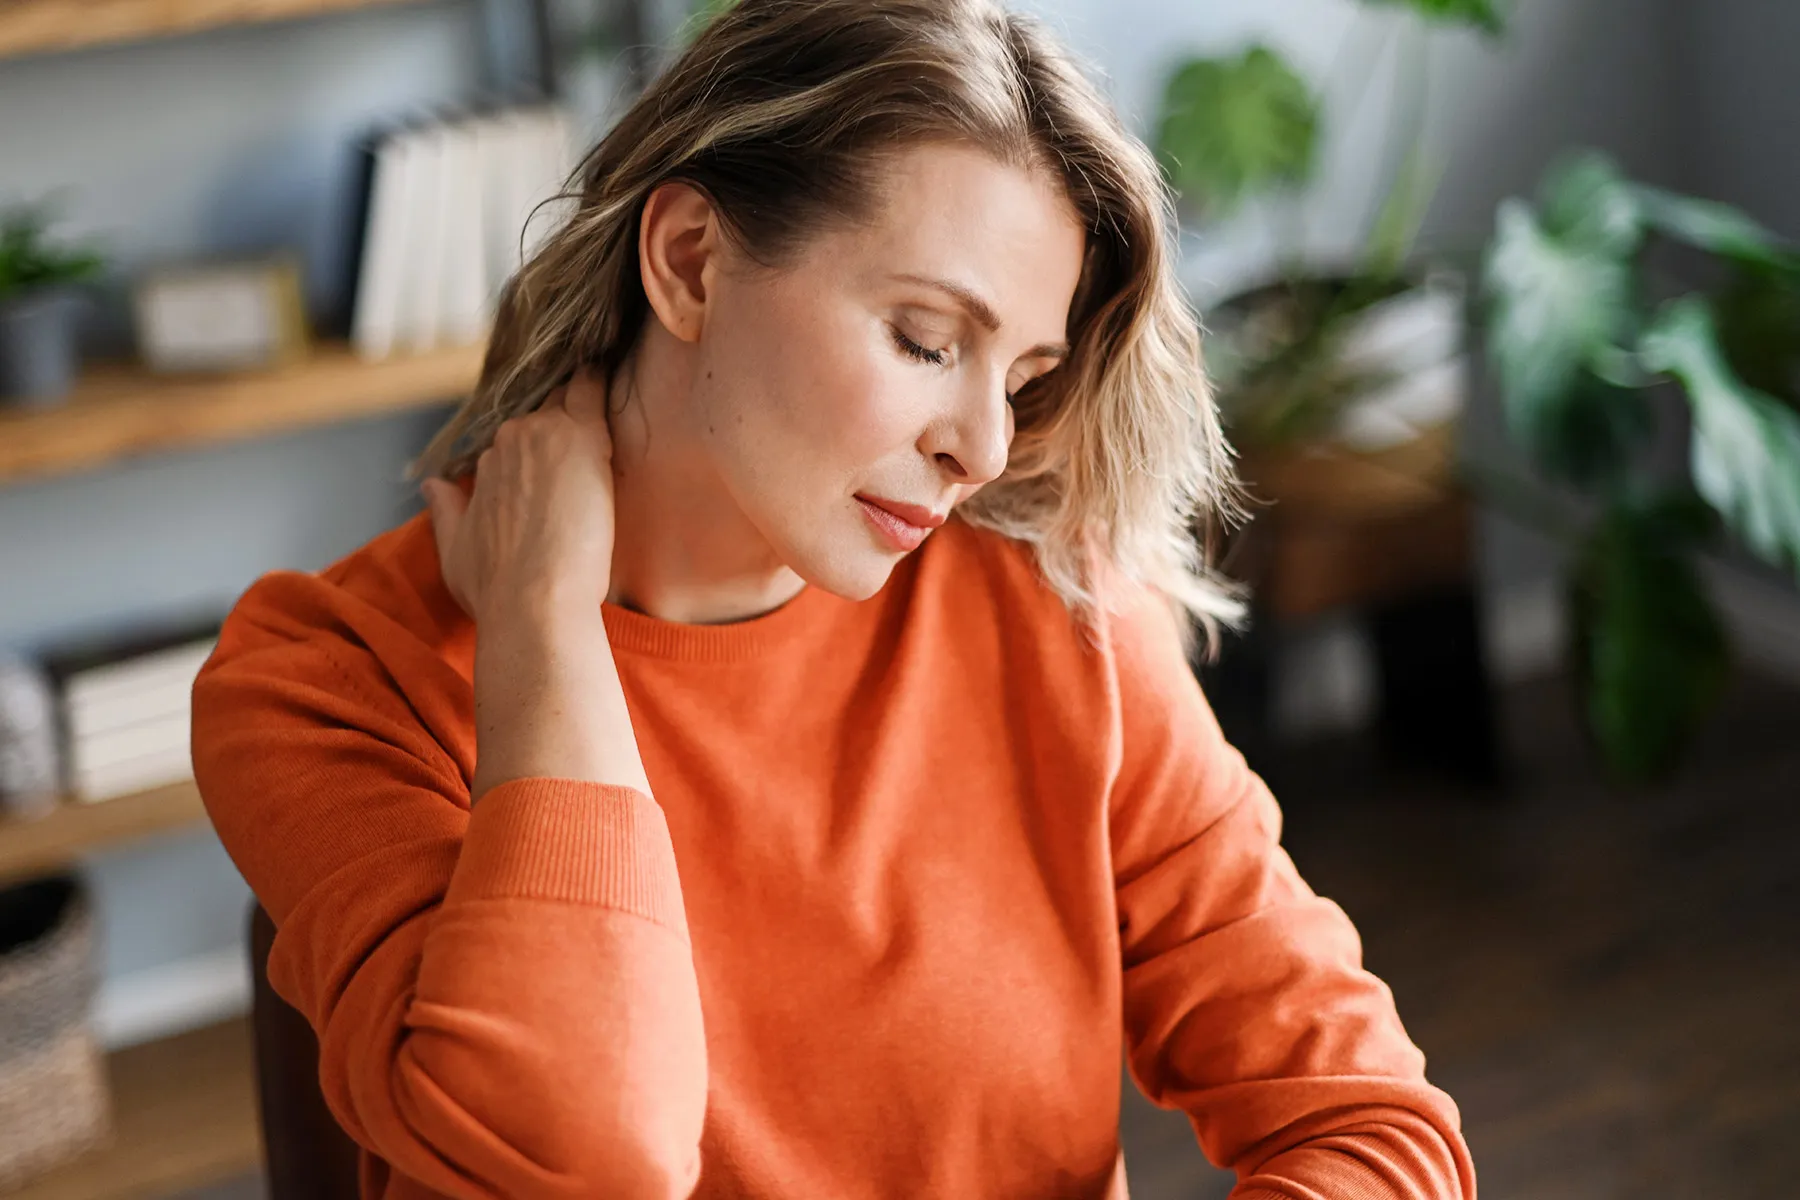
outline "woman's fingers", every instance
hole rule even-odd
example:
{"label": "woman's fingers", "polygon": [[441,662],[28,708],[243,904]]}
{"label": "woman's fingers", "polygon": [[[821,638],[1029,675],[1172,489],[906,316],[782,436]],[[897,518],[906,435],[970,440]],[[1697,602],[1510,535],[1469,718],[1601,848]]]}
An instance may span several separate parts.
{"label": "woman's fingers", "polygon": [[455,561],[453,552],[461,524],[468,505],[468,499],[456,484],[437,478],[426,478],[420,486],[427,505],[440,564],[440,571],[452,595],[467,613],[470,600],[461,593],[453,565]]}
{"label": "woman's fingers", "polygon": [[458,486],[440,478],[432,477],[424,480],[420,486],[428,507],[435,535],[441,549],[453,543],[456,529],[467,506],[467,498]]}

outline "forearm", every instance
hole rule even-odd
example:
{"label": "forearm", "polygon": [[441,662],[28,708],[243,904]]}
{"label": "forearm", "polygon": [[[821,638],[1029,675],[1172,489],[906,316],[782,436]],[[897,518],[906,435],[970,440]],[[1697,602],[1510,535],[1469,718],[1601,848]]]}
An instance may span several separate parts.
{"label": "forearm", "polygon": [[478,625],[475,671],[477,762],[471,794],[476,801],[493,787],[510,780],[534,777],[563,778],[627,786],[651,794],[598,604],[587,610],[541,602],[483,616]]}
{"label": "forearm", "polygon": [[1370,1108],[1361,1121],[1352,1114],[1340,1115],[1337,1126],[1265,1161],[1251,1173],[1243,1174],[1231,1200],[1288,1200],[1307,1196],[1355,1197],[1359,1200],[1465,1200],[1475,1194],[1473,1171],[1458,1137],[1453,1140],[1421,1115],[1407,1110]]}

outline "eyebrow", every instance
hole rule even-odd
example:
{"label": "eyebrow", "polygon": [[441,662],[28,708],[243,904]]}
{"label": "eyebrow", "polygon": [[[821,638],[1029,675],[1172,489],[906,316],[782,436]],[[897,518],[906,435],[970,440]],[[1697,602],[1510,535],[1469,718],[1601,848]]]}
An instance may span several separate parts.
{"label": "eyebrow", "polygon": [[[997,313],[979,294],[965,285],[949,280],[909,273],[899,273],[892,276],[896,280],[913,283],[942,291],[958,302],[976,321],[990,333],[997,332],[1003,325]],[[1067,342],[1041,343],[1027,351],[1023,357],[1065,358],[1070,351]]]}

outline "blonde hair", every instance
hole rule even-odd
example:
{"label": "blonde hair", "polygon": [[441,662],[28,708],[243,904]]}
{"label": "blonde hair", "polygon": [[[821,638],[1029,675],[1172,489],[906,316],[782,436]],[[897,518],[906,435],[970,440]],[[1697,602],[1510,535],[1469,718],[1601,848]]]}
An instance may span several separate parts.
{"label": "blonde hair", "polygon": [[884,156],[917,144],[951,139],[1059,180],[1088,231],[1086,256],[1070,314],[1070,355],[1015,398],[1016,432],[1007,469],[957,510],[966,521],[1029,545],[1049,585],[1089,626],[1103,600],[1102,574],[1114,571],[1156,589],[1205,628],[1209,643],[1242,613],[1235,591],[1206,565],[1215,530],[1241,513],[1230,457],[1201,361],[1198,322],[1173,275],[1175,208],[1154,159],[1041,24],[987,0],[742,0],[707,26],[575,169],[563,198],[573,211],[505,287],[477,389],[410,467],[407,476],[465,474],[505,420],[531,410],[584,363],[613,377],[650,313],[639,270],[637,232],[646,197],[663,182],[683,180],[708,195],[735,245],[765,267],[789,262],[819,230],[863,223],[873,215]]}

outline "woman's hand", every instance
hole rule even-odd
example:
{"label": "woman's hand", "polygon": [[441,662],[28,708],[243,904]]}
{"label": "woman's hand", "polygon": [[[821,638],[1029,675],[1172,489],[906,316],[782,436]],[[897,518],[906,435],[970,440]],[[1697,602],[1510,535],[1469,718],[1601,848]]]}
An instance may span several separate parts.
{"label": "woman's hand", "polygon": [[472,804],[504,781],[528,777],[551,777],[624,785],[651,794],[599,608],[609,588],[614,534],[614,490],[604,381],[583,371],[531,413],[506,421],[477,461],[476,484],[469,495],[445,480],[427,480],[424,488],[446,585],[477,626],[474,674],[477,756],[471,787]]}
{"label": "woman's hand", "polygon": [[505,421],[477,460],[476,482],[469,496],[446,479],[427,479],[421,487],[429,508],[444,581],[453,596],[477,624],[496,615],[566,605],[596,611],[608,592],[614,539],[614,493],[611,440],[606,415],[606,383],[586,368],[553,393],[537,410]]}

